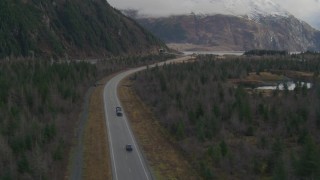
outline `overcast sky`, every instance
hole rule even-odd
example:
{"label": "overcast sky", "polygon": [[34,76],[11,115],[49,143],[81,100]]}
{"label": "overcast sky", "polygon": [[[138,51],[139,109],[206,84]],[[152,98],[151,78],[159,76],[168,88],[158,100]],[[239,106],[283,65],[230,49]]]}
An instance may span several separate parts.
{"label": "overcast sky", "polygon": [[318,24],[319,29],[320,27],[320,0],[278,0],[277,2],[291,13],[297,17],[310,23],[314,24]]}
{"label": "overcast sky", "polygon": [[[111,5],[119,9],[134,9],[139,11],[143,14],[155,16],[164,16],[176,14],[190,14],[191,12],[208,14],[221,13],[216,7],[220,7],[213,4],[229,0],[167,0],[107,0]],[[272,1],[278,4],[282,7],[298,18],[303,20],[320,29],[320,0],[274,0]],[[242,1],[240,0],[230,0],[233,1]],[[272,0],[265,0],[270,1]]]}

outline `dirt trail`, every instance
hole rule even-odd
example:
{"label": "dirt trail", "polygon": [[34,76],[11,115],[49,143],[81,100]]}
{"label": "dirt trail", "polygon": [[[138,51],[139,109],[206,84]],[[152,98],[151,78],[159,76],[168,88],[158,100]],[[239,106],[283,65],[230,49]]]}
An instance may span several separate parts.
{"label": "dirt trail", "polygon": [[80,180],[82,179],[83,157],[83,136],[85,128],[85,124],[86,124],[88,118],[89,102],[93,92],[94,88],[91,87],[88,91],[85,96],[83,106],[82,104],[83,110],[83,111],[80,116],[80,120],[78,126],[76,138],[77,145],[72,149],[71,162],[71,166],[69,167],[71,172],[71,176],[66,179],[76,180]]}
{"label": "dirt trail", "polygon": [[84,153],[83,155],[84,159],[83,174],[82,178],[86,180],[88,179],[99,180],[112,179],[111,165],[110,162],[109,151],[106,127],[104,108],[103,98],[103,94],[104,86],[107,81],[113,77],[109,76],[98,83],[100,84],[94,90],[91,97],[90,101],[88,121],[87,122],[84,135]]}
{"label": "dirt trail", "polygon": [[85,101],[83,107],[83,111],[81,115],[80,120],[78,125],[76,141],[77,145],[72,152],[68,174],[70,176],[65,179],[78,180],[84,179],[93,180],[112,180],[112,175],[110,161],[109,156],[109,152],[106,128],[104,109],[103,98],[103,94],[104,86],[107,81],[114,76],[108,76],[99,82],[97,86],[90,88],[86,96]]}

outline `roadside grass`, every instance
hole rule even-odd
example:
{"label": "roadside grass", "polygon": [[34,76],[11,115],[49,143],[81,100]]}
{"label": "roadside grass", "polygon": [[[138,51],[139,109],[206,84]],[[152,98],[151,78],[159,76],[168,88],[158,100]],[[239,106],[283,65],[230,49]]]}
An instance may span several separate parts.
{"label": "roadside grass", "polygon": [[121,82],[118,90],[121,102],[124,109],[125,109],[126,115],[130,121],[130,124],[138,142],[142,150],[144,155],[148,161],[152,172],[155,179],[160,180],[169,180],[182,179],[182,180],[189,179],[187,180],[201,179],[201,178],[194,169],[188,161],[188,158],[184,156],[182,151],[178,147],[172,138],[168,134],[165,129],[161,127],[154,117],[150,110],[140,99],[135,93],[132,87],[133,82],[128,77]]}
{"label": "roadside grass", "polygon": [[112,176],[109,152],[109,146],[107,138],[107,134],[105,118],[103,96],[104,84],[112,77],[110,76],[100,81],[99,85],[95,88],[90,99],[89,112],[87,123],[85,128],[84,137],[84,150],[83,155],[84,159],[83,170],[83,179],[87,180],[111,180]]}

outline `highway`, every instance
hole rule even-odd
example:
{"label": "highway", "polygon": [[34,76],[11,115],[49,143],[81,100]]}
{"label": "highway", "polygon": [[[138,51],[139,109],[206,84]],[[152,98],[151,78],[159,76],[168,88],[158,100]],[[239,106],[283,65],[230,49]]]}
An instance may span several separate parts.
{"label": "highway", "polygon": [[[146,66],[142,67],[136,68],[120,73],[114,77],[105,85],[104,92],[104,101],[105,115],[108,134],[108,139],[109,143],[111,164],[112,168],[112,172],[113,180],[149,180],[153,179],[153,178],[146,160],[143,156],[136,141],[133,133],[128,122],[128,120],[124,111],[122,116],[116,116],[116,107],[122,107],[118,97],[117,89],[120,81],[129,75],[143,70],[147,68]],[[183,61],[188,59],[188,57],[184,57],[176,59],[163,62],[157,64],[160,66],[166,63],[176,62]],[[129,152],[125,150],[125,145],[130,143],[133,147],[133,151]],[[156,64],[149,66],[151,69]]]}

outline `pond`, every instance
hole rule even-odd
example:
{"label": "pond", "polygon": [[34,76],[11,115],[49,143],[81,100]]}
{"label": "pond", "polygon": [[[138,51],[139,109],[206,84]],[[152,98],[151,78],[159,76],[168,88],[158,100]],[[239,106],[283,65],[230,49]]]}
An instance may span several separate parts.
{"label": "pond", "polygon": [[301,87],[307,86],[305,87],[308,89],[310,89],[312,87],[312,83],[306,82],[297,82],[290,81],[286,82],[280,83],[279,84],[272,86],[261,86],[254,89],[263,90],[277,90],[275,89],[281,90],[285,90],[285,86],[287,86],[287,89],[291,91],[295,89],[297,85]]}

